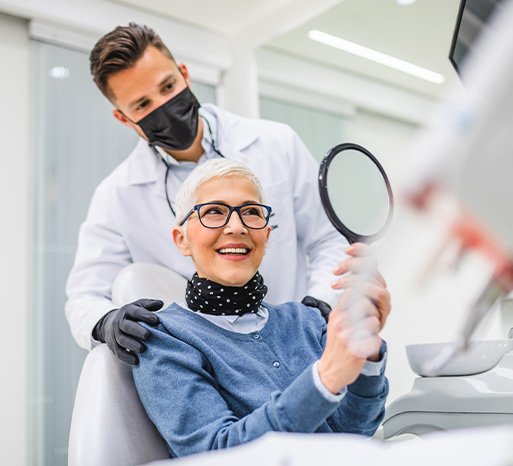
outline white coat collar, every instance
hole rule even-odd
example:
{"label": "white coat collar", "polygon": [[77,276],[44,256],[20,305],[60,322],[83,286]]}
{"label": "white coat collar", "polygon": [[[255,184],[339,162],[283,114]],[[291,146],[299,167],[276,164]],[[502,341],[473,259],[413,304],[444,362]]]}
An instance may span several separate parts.
{"label": "white coat collar", "polygon": [[[221,109],[211,104],[206,104],[201,106],[205,111],[213,115],[217,120],[217,144],[219,151],[228,158],[252,144],[258,137],[258,133],[251,119],[241,117]],[[129,184],[141,184],[154,182],[158,180],[165,168],[161,160],[155,154],[144,139],[140,138],[136,146],[129,157],[129,165],[128,180]]]}
{"label": "white coat collar", "polygon": [[128,180],[128,184],[141,184],[154,182],[158,179],[159,167],[162,163],[161,159],[157,157],[146,141],[140,137],[136,146],[128,158],[129,163]]}
{"label": "white coat collar", "polygon": [[217,144],[220,151],[229,158],[231,151],[241,151],[255,141],[258,137],[258,133],[255,127],[253,120],[236,115],[211,104],[206,104],[201,107],[216,118],[218,127],[217,134],[218,139]]}

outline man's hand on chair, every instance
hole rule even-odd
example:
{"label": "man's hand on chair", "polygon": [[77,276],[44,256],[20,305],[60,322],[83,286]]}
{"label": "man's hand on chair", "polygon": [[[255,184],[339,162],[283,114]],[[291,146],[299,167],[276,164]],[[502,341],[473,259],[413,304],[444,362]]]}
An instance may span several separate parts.
{"label": "man's hand on chair", "polygon": [[145,351],[146,347],[141,341],[145,341],[150,337],[150,332],[137,321],[142,321],[152,326],[159,324],[159,317],[153,312],[162,308],[163,304],[162,300],[146,299],[140,299],[131,303],[125,305],[118,309],[114,309],[103,316],[93,329],[93,337],[97,340],[105,343],[120,360],[128,364],[137,365],[139,360],[137,355]]}
{"label": "man's hand on chair", "polygon": [[316,308],[320,311],[321,314],[327,322],[331,311],[331,306],[327,303],[321,300],[319,300],[309,295],[304,297],[301,303],[309,307]]}

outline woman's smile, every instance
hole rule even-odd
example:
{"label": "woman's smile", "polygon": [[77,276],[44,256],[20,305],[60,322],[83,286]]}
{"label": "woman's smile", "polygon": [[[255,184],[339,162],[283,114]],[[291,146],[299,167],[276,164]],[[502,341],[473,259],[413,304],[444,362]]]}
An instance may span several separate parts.
{"label": "woman's smile", "polygon": [[246,260],[251,253],[252,249],[251,247],[243,243],[228,243],[215,250],[224,260],[235,261],[242,261]]}

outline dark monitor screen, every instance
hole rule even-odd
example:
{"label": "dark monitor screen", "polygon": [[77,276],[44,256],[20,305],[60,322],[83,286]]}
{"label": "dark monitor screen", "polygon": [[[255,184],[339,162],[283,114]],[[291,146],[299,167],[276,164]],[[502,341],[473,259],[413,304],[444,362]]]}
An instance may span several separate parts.
{"label": "dark monitor screen", "polygon": [[493,13],[502,2],[502,0],[462,0],[460,6],[450,51],[449,58],[459,75],[462,65],[467,58],[472,54],[472,50],[480,33],[487,27]]}

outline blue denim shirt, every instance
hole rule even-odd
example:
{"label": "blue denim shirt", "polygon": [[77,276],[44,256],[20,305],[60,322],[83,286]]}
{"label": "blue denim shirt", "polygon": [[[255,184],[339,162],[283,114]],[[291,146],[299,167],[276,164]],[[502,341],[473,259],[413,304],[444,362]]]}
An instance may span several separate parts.
{"label": "blue denim shirt", "polygon": [[269,311],[268,321],[260,331],[243,334],[226,330],[175,304],[158,314],[161,322],[156,328],[148,327],[152,334],[138,366],[133,367],[134,378],[139,395],[148,414],[167,443],[171,456],[184,456],[189,454],[239,445],[257,438],[269,431],[300,432],[345,432],[372,435],[382,421],[388,385],[385,375],[370,376],[360,375],[354,383],[348,386],[346,394],[340,402],[328,401],[315,386],[311,366],[322,354],[326,341],[326,324],[320,314],[298,303],[290,303],[274,306],[263,303]]}

